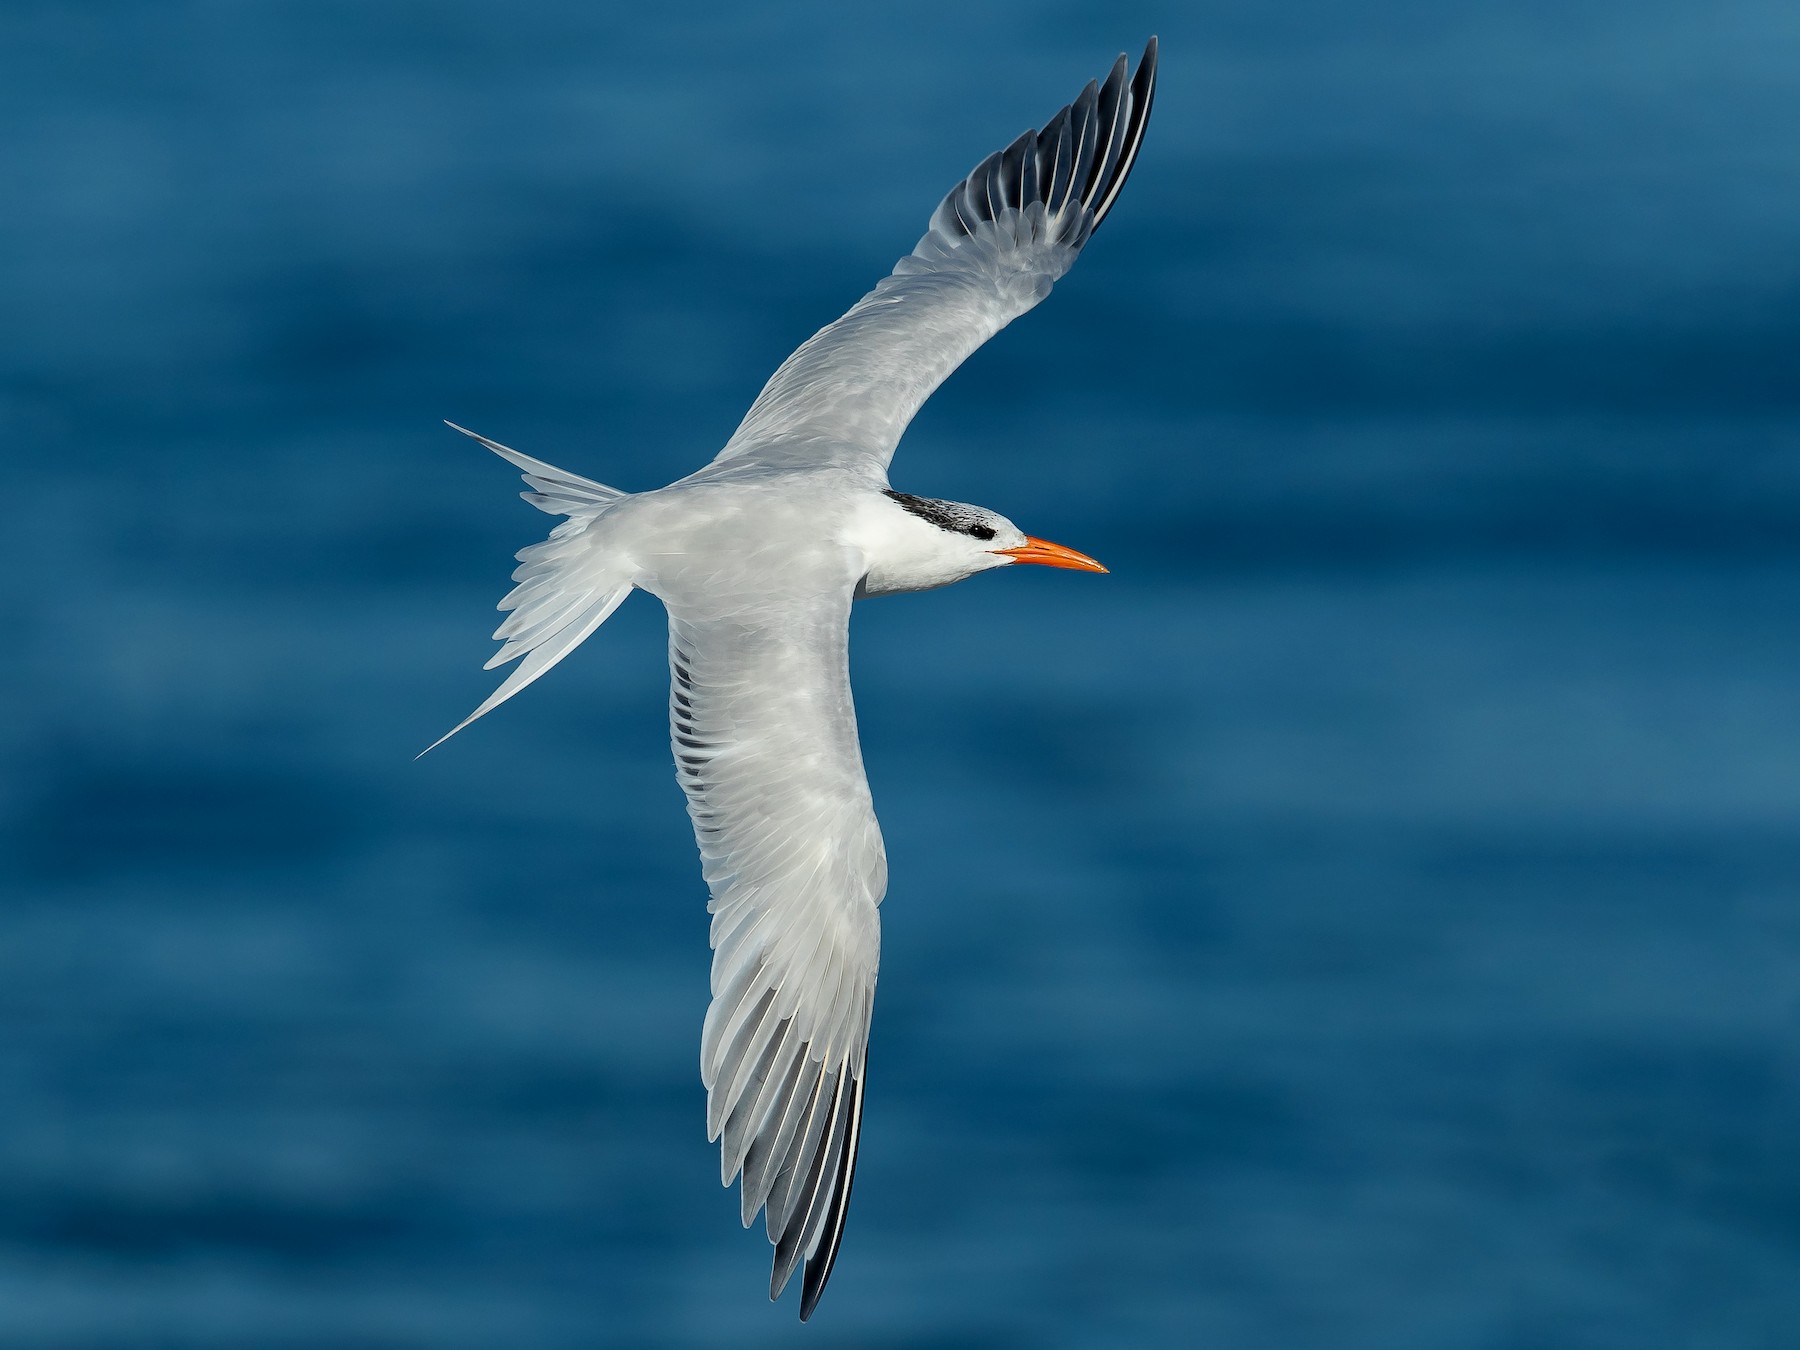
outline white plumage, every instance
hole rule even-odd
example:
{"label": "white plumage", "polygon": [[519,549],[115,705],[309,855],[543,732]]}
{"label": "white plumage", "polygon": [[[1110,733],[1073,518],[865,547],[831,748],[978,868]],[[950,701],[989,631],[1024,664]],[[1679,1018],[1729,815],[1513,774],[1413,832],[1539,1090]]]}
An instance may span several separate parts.
{"label": "white plumage", "polygon": [[519,666],[458,730],[533,682],[597,628],[635,586],[657,595],[669,611],[672,745],[711,896],[712,996],[701,1039],[710,1137],[721,1140],[723,1181],[740,1177],[745,1225],[762,1209],[775,1250],[771,1298],[804,1261],[801,1318],[811,1317],[839,1249],[854,1170],[887,875],[884,849],[863,770],[846,664],[850,604],[859,596],[939,586],[1019,561],[1104,571],[1085,555],[1029,537],[994,511],[893,492],[885,474],[901,435],[923,401],[978,346],[1045,297],[1112,205],[1140,148],[1155,86],[1156,39],[1128,79],[1125,56],[1046,125],[985,160],[943,200],[914,251],[846,314],[807,341],[776,371],[720,454],[701,471],[655,492],[625,494],[476,436],[523,471],[533,505],[568,518],[545,541],[521,551],[491,667],[519,658]]}

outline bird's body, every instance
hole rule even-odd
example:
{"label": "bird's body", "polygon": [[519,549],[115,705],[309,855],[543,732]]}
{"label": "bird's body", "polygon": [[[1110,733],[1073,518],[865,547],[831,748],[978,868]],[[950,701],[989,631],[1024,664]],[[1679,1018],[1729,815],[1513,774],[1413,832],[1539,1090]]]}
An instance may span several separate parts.
{"label": "bird's body", "polygon": [[1104,571],[1085,555],[1032,538],[988,509],[894,492],[886,470],[903,431],[922,402],[971,351],[1048,294],[1112,204],[1137,154],[1154,89],[1155,39],[1131,79],[1122,55],[1104,85],[1092,84],[1050,123],[985,161],[945,199],[913,253],[848,313],[808,341],[781,366],[712,464],[662,489],[631,495],[579,477],[478,437],[524,471],[534,505],[567,518],[546,541],[522,551],[492,667],[520,657],[520,665],[462,726],[518,692],[589,635],[635,587],[655,594],[669,611],[672,744],[711,895],[713,974],[700,1056],[711,1136],[721,1139],[724,1182],[741,1173],[743,1222],[763,1209],[775,1251],[772,1298],[804,1262],[802,1317],[810,1317],[836,1258],[853,1176],[880,941],[877,909],[888,887],[885,854],[861,760],[848,675],[848,616],[857,597],[936,587],[1019,561]]}

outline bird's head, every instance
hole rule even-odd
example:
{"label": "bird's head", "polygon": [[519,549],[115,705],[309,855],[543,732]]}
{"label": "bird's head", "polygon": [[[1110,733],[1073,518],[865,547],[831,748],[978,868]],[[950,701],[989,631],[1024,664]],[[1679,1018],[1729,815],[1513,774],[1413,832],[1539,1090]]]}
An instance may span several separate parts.
{"label": "bird's head", "polygon": [[1107,569],[1090,557],[1056,544],[1028,536],[1007,518],[985,508],[969,504],[918,497],[888,490],[869,553],[871,566],[863,587],[864,594],[930,589],[956,582],[981,571],[1018,563],[1031,563],[1104,573]]}

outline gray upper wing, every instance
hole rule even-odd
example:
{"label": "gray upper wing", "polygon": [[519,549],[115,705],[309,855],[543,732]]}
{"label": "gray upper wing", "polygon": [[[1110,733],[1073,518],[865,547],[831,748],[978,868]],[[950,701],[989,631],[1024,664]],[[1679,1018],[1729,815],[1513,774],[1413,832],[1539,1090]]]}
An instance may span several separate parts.
{"label": "gray upper wing", "polygon": [[828,1279],[844,1229],[860,1128],[868,1031],[879,958],[878,905],[887,887],[885,854],[863,770],[849,685],[847,638],[854,577],[840,568],[796,570],[776,593],[741,597],[724,581],[669,607],[672,745],[711,893],[713,970],[701,1055],[711,1137],[721,1139],[723,1182],[742,1174],[742,1216],[747,1226],[761,1208],[775,1249],[772,1298],[804,1262],[801,1316],[809,1318]]}
{"label": "gray upper wing", "polygon": [[1012,320],[1036,305],[1066,271],[1117,198],[1141,146],[1155,88],[1158,43],[1152,38],[1133,74],[1122,54],[1103,83],[1091,83],[1045,126],[986,158],[941,202],[920,242],[871,293],[795,351],[774,374],[710,469],[752,464],[798,467],[835,462],[883,477],[902,433],[923,402],[968,355]]}

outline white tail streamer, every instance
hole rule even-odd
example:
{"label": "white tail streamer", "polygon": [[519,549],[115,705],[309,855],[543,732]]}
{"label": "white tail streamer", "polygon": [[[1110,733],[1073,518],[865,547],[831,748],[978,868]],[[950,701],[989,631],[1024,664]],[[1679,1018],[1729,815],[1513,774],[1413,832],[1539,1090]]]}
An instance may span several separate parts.
{"label": "white tail streamer", "polygon": [[544,512],[570,517],[546,539],[515,554],[520,564],[511,577],[518,584],[497,605],[510,613],[493,635],[505,644],[484,666],[488,670],[522,657],[520,664],[478,708],[420,754],[427,753],[538,679],[584,640],[618,607],[633,587],[620,562],[610,554],[596,526],[607,508],[630,494],[556,468],[449,422],[445,423],[520,468],[531,490],[520,495]]}

